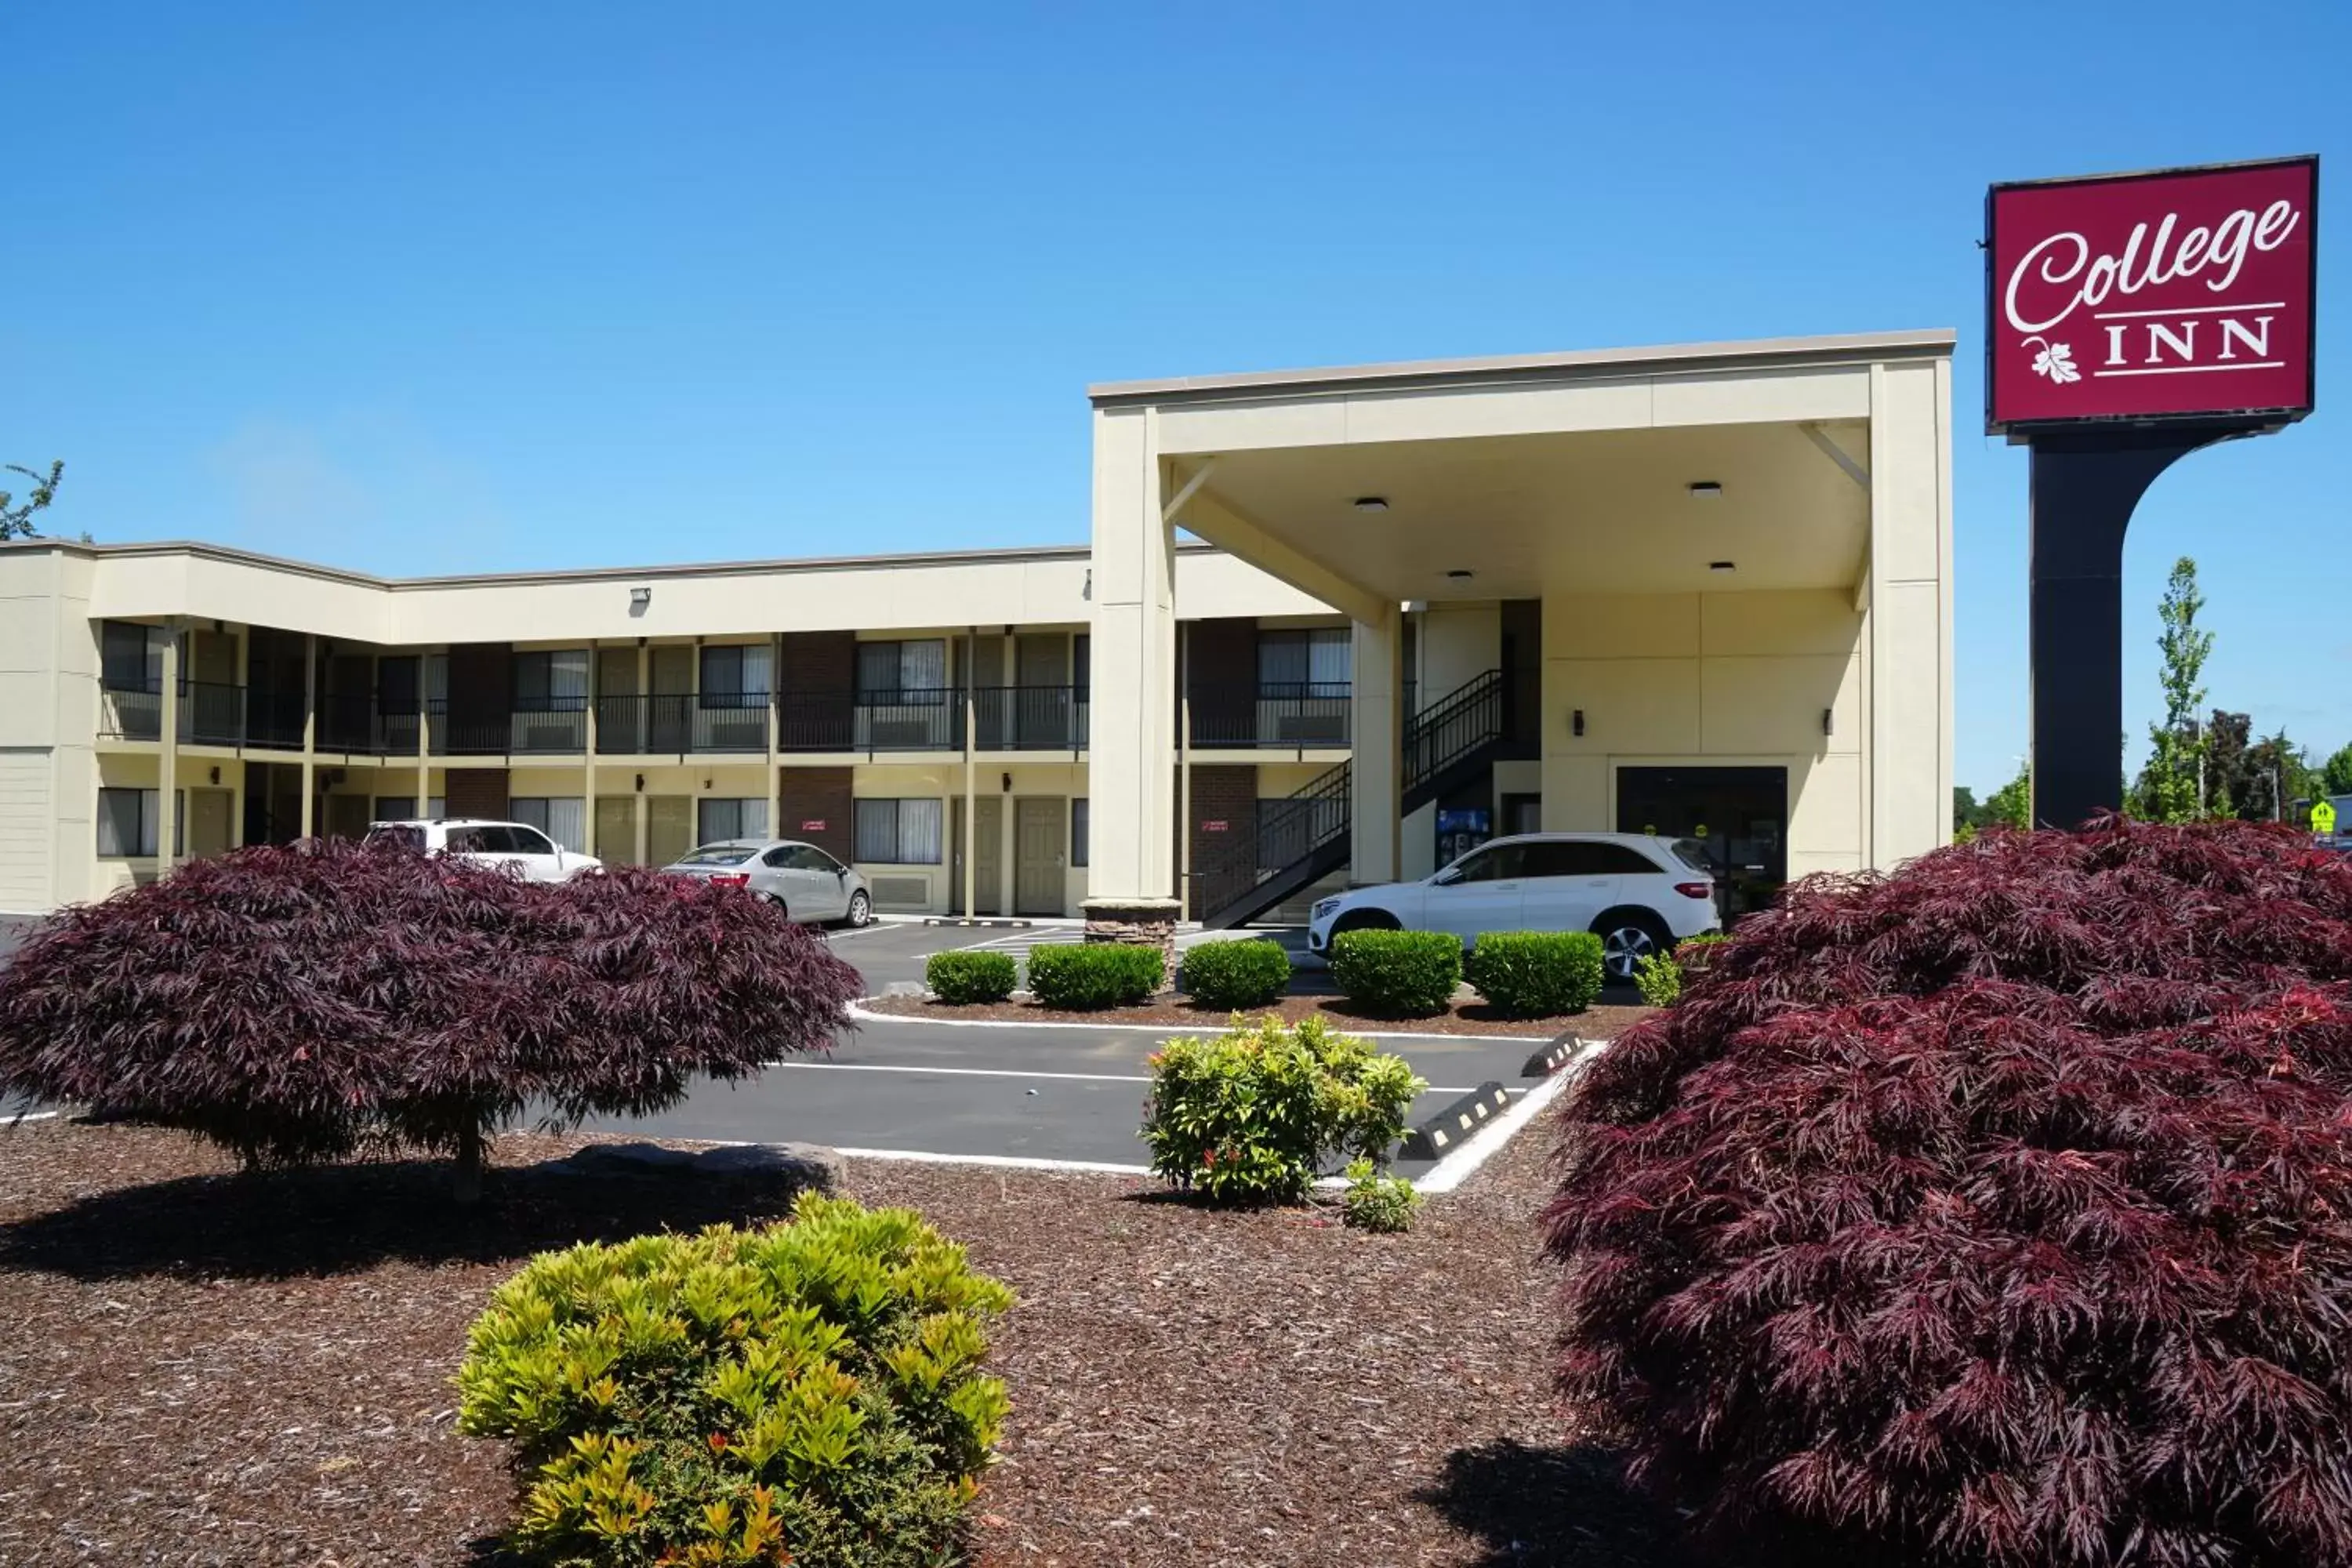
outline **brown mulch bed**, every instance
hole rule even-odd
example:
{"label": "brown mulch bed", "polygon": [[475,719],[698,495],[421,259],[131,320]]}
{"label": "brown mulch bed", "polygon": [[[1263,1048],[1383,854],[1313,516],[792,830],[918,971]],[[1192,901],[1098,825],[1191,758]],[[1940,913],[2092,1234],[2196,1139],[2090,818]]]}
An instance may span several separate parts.
{"label": "brown mulch bed", "polygon": [[[1370,1013],[1337,995],[1293,994],[1267,1007],[1247,1010],[1252,1018],[1277,1013],[1286,1023],[1318,1016],[1336,1028],[1347,1030],[1459,1034],[1550,1039],[1570,1029],[1588,1039],[1606,1039],[1655,1011],[1648,1006],[1600,1004],[1577,1014],[1534,1018],[1507,1018],[1467,991],[1457,994],[1445,1012],[1428,1017],[1399,1017]],[[877,1014],[929,1019],[1116,1025],[1167,1025],[1213,1029],[1225,1026],[1232,1010],[1204,1005],[1177,995],[1163,995],[1143,1005],[1091,1011],[1055,1010],[1021,995],[997,1004],[947,1005],[925,996],[898,995],[868,999],[860,1005]]]}
{"label": "brown mulch bed", "polygon": [[[1432,1200],[1412,1234],[1385,1238],[1342,1229],[1323,1210],[1221,1215],[1164,1199],[1139,1180],[854,1162],[847,1179],[854,1196],[917,1206],[1021,1293],[993,1354],[1015,1403],[1002,1456],[979,1500],[978,1561],[991,1568],[1136,1565],[1574,1564],[1576,1568],[1664,1568],[1666,1526],[1616,1485],[1607,1456],[1583,1444],[1549,1392],[1553,1281],[1535,1254],[1534,1219],[1548,1189],[1541,1131],[1519,1139],[1458,1194]],[[494,1173],[482,1207],[461,1216],[445,1205],[446,1168],[417,1162],[239,1177],[222,1157],[156,1130],[56,1122],[0,1131],[0,1564],[487,1565],[513,1498],[500,1445],[455,1434],[451,1385],[467,1324],[492,1289],[531,1251],[580,1239],[780,1213],[782,1194],[668,1178],[550,1178],[510,1168]],[[503,1139],[496,1155],[509,1168],[562,1152],[577,1139]]]}

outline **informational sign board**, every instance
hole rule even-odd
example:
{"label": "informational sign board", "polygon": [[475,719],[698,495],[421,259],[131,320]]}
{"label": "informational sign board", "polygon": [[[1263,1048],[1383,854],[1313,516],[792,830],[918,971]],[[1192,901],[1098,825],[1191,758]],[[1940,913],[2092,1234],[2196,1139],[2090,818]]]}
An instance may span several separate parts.
{"label": "informational sign board", "polygon": [[821,833],[826,830],[827,824],[825,819],[811,819],[803,821],[800,825],[800,830],[804,833]]}
{"label": "informational sign board", "polygon": [[1200,826],[1202,834],[1223,834],[1228,831],[1229,826],[1228,819],[1211,819],[1202,821]]}
{"label": "informational sign board", "polygon": [[2241,421],[2280,425],[2311,412],[2315,396],[2313,332],[2316,268],[2317,158],[2298,159],[1993,185],[1987,203],[1987,429],[2017,435],[2095,422]]}
{"label": "informational sign board", "polygon": [[2330,800],[2322,799],[2315,802],[2311,809],[2310,826],[2314,835],[2331,837],[2336,831],[2337,813]]}

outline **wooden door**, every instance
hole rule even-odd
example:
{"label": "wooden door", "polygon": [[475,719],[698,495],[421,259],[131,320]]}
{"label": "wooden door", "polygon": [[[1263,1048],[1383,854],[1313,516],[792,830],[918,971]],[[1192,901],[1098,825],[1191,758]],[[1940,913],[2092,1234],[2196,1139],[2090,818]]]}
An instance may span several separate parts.
{"label": "wooden door", "polygon": [[632,795],[600,796],[595,800],[594,839],[586,851],[609,864],[631,864],[635,862],[635,797]]}
{"label": "wooden door", "polygon": [[1059,915],[1064,912],[1066,889],[1066,803],[1062,797],[1016,797],[1015,805],[1016,879],[1014,892],[1014,913],[1024,915]]}
{"label": "wooden door", "polygon": [[192,858],[225,854],[230,849],[232,794],[227,789],[195,788],[189,791],[189,812],[184,849]]}
{"label": "wooden door", "polygon": [[656,867],[671,865],[693,847],[693,797],[685,795],[649,795],[645,798],[648,812],[647,863]]}

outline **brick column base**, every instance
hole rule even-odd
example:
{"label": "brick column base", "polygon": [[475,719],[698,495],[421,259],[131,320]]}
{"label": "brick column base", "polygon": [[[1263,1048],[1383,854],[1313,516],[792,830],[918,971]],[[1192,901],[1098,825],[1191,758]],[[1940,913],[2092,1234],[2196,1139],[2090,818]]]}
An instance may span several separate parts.
{"label": "brick column base", "polygon": [[1172,987],[1177,978],[1173,938],[1181,907],[1175,900],[1140,899],[1137,900],[1087,900],[1082,906],[1085,918],[1084,938],[1087,942],[1109,942],[1154,947],[1160,952],[1164,968],[1163,990]]}

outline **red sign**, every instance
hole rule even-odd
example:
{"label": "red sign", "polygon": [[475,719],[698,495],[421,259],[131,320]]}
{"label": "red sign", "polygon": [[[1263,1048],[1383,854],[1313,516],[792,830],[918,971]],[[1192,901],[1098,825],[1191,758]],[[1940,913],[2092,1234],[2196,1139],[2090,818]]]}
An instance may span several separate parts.
{"label": "red sign", "polygon": [[1205,834],[1221,834],[1228,831],[1228,824],[1226,820],[1203,820],[1201,824],[1201,831]]}
{"label": "red sign", "polygon": [[826,830],[826,823],[824,819],[803,820],[800,825],[800,830],[805,833],[821,833]]}
{"label": "red sign", "polygon": [[2282,422],[2312,410],[2317,159],[2305,159],[1992,186],[1988,197],[1988,428],[2038,427],[2078,422],[2263,416]]}

